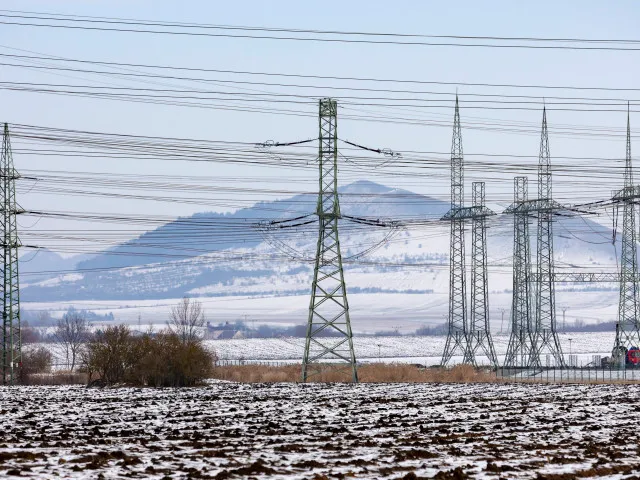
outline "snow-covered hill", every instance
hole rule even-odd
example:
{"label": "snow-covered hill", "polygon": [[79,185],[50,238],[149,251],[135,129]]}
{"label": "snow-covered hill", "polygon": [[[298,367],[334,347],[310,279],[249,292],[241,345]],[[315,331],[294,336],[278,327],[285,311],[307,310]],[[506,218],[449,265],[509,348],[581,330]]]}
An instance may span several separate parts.
{"label": "snow-covered hill", "polygon": [[25,279],[27,276],[30,282],[50,278],[57,272],[75,269],[80,262],[87,260],[91,256],[81,255],[65,258],[57,253],[46,248],[37,248],[39,249],[29,251],[21,256],[19,260],[19,270]]}
{"label": "snow-covered hill", "polygon": [[[254,227],[259,218],[281,219],[301,216],[314,212],[317,199],[311,195],[299,195],[289,199],[257,204],[229,215],[207,213],[174,221],[103,254],[78,264],[76,273],[23,281],[22,294],[26,301],[149,299],[175,298],[186,294],[203,296],[295,294],[307,294],[310,288],[317,237],[317,224],[303,225],[276,233],[257,234]],[[405,227],[396,229],[364,225],[342,220],[340,236],[349,292],[424,293],[448,291],[449,225],[436,221],[450,208],[447,202],[365,181],[360,181],[340,188],[342,214],[358,218],[407,220]],[[615,271],[616,260],[610,230],[588,219],[580,217],[559,216],[554,223],[555,253],[558,269],[575,270],[586,267],[600,271]],[[490,291],[501,292],[511,289],[512,218],[505,215],[488,220],[488,243],[490,274]],[[216,231],[220,218],[227,225],[241,222],[253,235],[223,235]],[[197,248],[177,249],[177,238],[190,239],[190,232],[197,232]],[[360,253],[380,244],[379,248],[362,257]],[[593,285],[567,286],[558,288],[594,288]],[[471,239],[467,237],[467,254],[471,251]],[[535,223],[531,222],[531,234],[535,236]],[[206,225],[208,235],[201,234]],[[595,287],[612,288],[610,284]],[[531,244],[535,256],[535,242]]]}

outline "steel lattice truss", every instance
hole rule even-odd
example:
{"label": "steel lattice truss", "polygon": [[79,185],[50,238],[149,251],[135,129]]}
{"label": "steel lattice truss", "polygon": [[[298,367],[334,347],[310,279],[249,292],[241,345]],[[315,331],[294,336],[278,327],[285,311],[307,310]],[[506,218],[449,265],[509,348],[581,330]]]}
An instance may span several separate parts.
{"label": "steel lattice truss", "polygon": [[554,272],[552,216],[555,205],[552,199],[552,180],[548,133],[545,106],[543,113],[541,139],[538,170],[538,202],[537,257],[537,286],[535,294],[536,302],[534,354],[539,364],[543,352],[547,352],[553,356],[557,365],[565,365],[561,347],[557,333],[556,324],[555,293],[553,273]]}
{"label": "steel lattice truss", "polygon": [[[535,302],[527,308],[529,337],[524,333],[521,319],[512,319],[513,327],[518,323],[519,333],[512,333],[510,344],[514,349],[511,356],[507,355],[508,366],[534,367],[541,364],[540,360],[543,353],[547,352],[553,356],[557,365],[565,365],[556,327],[555,294],[555,284],[556,278],[554,271],[552,219],[555,211],[563,208],[552,199],[552,180],[546,112],[544,107],[538,170],[538,199],[529,202],[526,197],[526,181],[516,181],[516,201],[504,213],[515,213],[514,229],[514,302],[523,302],[519,292],[516,296],[516,276],[527,283],[528,299],[532,297]],[[537,214],[537,271],[535,276],[531,275],[530,252],[526,256],[527,262],[523,272],[516,272],[516,262],[521,269],[520,263],[524,257],[516,259],[515,248],[530,248],[529,243],[527,217],[532,214]],[[513,315],[519,315],[523,309],[522,305],[512,307]],[[531,341],[527,348],[523,347],[528,337]],[[526,238],[517,238],[518,235],[525,235],[524,230],[526,226]],[[519,356],[514,352],[520,348]],[[531,306],[535,309],[532,315]]]}
{"label": "steel lattice truss", "polygon": [[443,219],[450,219],[450,272],[448,329],[446,342],[441,364],[446,365],[455,354],[463,355],[465,364],[472,361],[468,347],[467,336],[467,315],[465,259],[464,224],[464,193],[463,152],[458,99],[456,95],[451,156],[451,209]]}
{"label": "steel lattice truss", "polygon": [[505,212],[514,214],[513,284],[511,319],[511,333],[504,365],[508,367],[539,367],[539,362],[534,349],[535,334],[531,308],[531,266],[529,230],[528,226],[529,214],[523,207],[527,203],[528,190],[527,177],[515,177],[514,182],[514,204]]}
{"label": "steel lattice truss", "polygon": [[320,133],[319,138],[319,192],[317,208],[317,214],[319,221],[319,234],[316,254],[302,371],[302,382],[307,381],[310,376],[326,369],[336,367],[342,370],[347,363],[352,382],[358,382],[356,362],[353,344],[347,297],[338,232],[338,223],[340,212],[337,185],[337,101],[330,99],[321,99],[319,106]]}
{"label": "steel lattice truss", "polygon": [[3,384],[14,384],[18,379],[19,367],[21,360],[21,339],[18,264],[18,248],[20,244],[17,233],[17,223],[16,219],[17,207],[15,191],[15,181],[19,176],[14,168],[10,142],[8,125],[5,123],[0,163],[2,178],[0,182],[2,192],[3,208],[1,217],[3,237],[2,255],[3,283],[3,299],[2,360],[2,372]]}
{"label": "steel lattice truss", "polygon": [[623,348],[640,347],[640,327],[638,319],[638,272],[635,222],[636,210],[635,203],[640,196],[633,184],[633,178],[631,152],[630,120],[628,113],[627,124],[626,155],[624,175],[624,188],[615,195],[614,199],[622,200],[623,206],[623,224],[620,271],[620,294],[618,316],[618,329],[614,353],[621,354]]}
{"label": "steel lattice truss", "polygon": [[486,217],[495,214],[485,206],[485,182],[472,182],[473,205],[474,211],[472,215],[471,300],[471,315],[468,333],[468,345],[469,355],[473,364],[476,364],[476,354],[478,350],[482,351],[493,367],[499,367],[490,331],[488,296],[487,250],[486,231]]}

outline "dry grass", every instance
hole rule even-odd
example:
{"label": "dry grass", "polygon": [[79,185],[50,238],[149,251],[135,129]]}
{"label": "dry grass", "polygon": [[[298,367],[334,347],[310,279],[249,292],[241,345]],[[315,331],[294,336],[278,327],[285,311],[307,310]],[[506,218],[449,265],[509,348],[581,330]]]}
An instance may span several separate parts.
{"label": "dry grass", "polygon": [[[496,377],[495,373],[476,369],[469,365],[457,365],[451,368],[438,368],[420,369],[414,365],[400,364],[366,364],[358,368],[359,381],[366,383],[418,383],[422,382],[439,383],[501,382],[503,380]],[[212,378],[237,382],[252,383],[297,382],[301,380],[301,365],[276,366],[252,365],[236,366],[223,366],[215,368]],[[350,371],[326,369],[310,377],[308,381],[317,382],[341,382],[350,381]]]}
{"label": "dry grass", "polygon": [[86,385],[88,380],[87,374],[67,371],[59,371],[52,373],[36,373],[27,375],[25,379],[21,383],[24,385],[73,385],[77,384]]}

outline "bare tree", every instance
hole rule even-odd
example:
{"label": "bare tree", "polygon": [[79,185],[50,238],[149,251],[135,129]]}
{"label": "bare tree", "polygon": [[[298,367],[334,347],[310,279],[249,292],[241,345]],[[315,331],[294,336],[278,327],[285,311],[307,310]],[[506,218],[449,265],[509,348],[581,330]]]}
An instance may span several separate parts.
{"label": "bare tree", "polygon": [[75,367],[76,362],[83,347],[89,336],[89,331],[87,319],[79,312],[74,310],[70,310],[61,317],[56,324],[56,329],[53,334],[56,342],[60,344],[65,355],[66,361],[72,372]]}
{"label": "bare tree", "polygon": [[205,318],[201,302],[184,297],[180,303],[172,308],[170,314],[170,318],[168,325],[171,332],[177,335],[183,343],[196,343],[200,341],[201,337],[201,332],[205,324]]}

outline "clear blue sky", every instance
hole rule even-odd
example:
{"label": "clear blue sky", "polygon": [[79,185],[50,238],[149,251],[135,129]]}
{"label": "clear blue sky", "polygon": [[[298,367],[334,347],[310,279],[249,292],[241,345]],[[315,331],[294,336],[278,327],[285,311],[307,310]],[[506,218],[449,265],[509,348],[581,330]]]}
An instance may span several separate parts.
{"label": "clear blue sky", "polygon": [[[590,86],[625,88],[639,88],[640,52],[599,52],[341,44],[151,35],[47,29],[0,25],[0,53],[15,53],[17,49],[71,58],[265,72],[465,82]],[[637,39],[640,20],[640,3],[634,1],[436,2],[402,1],[335,1],[313,2],[289,1],[155,1],[3,0],[3,9],[217,24],[430,34]],[[255,142],[270,139],[286,141],[317,136],[317,119],[278,115],[150,105],[5,91],[0,91],[0,121],[106,132]],[[17,169],[201,175],[208,176],[265,175],[264,189],[288,186],[277,177],[293,174],[272,169],[247,169],[216,164],[191,164],[44,158],[15,155]],[[344,120],[339,125],[341,136],[368,145],[403,151],[450,151],[451,127],[392,125]],[[610,127],[621,133],[625,126],[625,115],[549,111],[552,156],[583,156],[624,157],[624,140],[577,138],[554,136],[554,124]],[[20,203],[26,208],[182,215],[219,208],[151,202],[52,196],[23,188]],[[520,135],[493,131],[463,130],[464,151],[536,156],[539,142],[538,134]],[[515,90],[460,87],[462,122],[485,120],[522,122],[537,130],[542,114],[536,111],[465,111],[465,93],[513,94]],[[369,179],[447,199],[449,188],[445,168],[438,179],[395,178],[376,171]],[[67,77],[0,65],[3,81],[96,83],[105,79],[75,73]],[[486,196],[502,203],[512,189],[512,172],[489,177]],[[558,178],[554,187],[557,193],[568,198],[575,187],[567,178]],[[450,121],[454,111],[443,109],[420,114],[426,119]],[[309,191],[315,188],[314,169],[296,174],[309,181],[300,183]],[[486,178],[481,171],[468,169],[467,194],[472,180]],[[606,196],[616,184],[596,184],[593,191]],[[428,90],[455,93],[455,87],[423,87]],[[542,97],[546,92],[534,88],[525,93]],[[357,175],[347,175],[340,183],[356,180]],[[317,109],[312,105],[300,109],[313,113]],[[176,81],[174,88],[184,88],[187,83]],[[630,94],[611,94],[624,99]],[[586,92],[595,97],[603,92]],[[632,117],[632,127],[640,121]],[[121,82],[132,87],[136,82]],[[640,98],[638,91],[630,99]]]}

